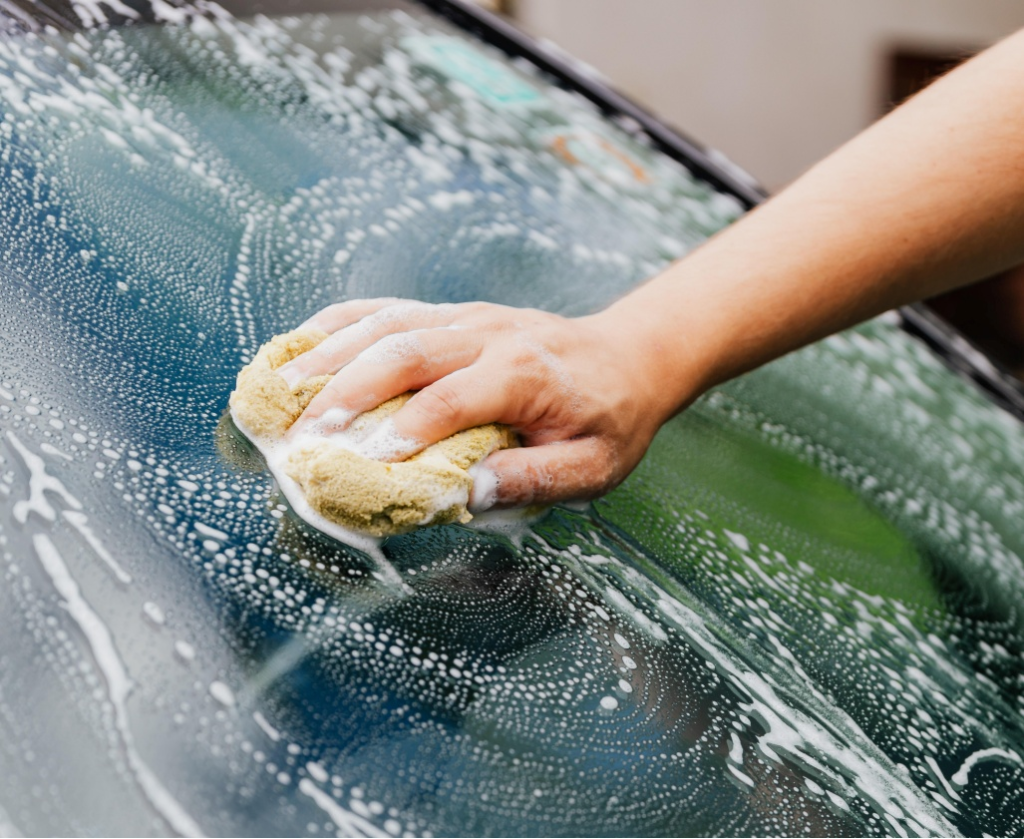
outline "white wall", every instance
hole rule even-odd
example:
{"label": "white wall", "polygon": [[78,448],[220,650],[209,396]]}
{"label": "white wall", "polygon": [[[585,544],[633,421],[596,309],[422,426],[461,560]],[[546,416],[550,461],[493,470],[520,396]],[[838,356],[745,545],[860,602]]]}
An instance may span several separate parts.
{"label": "white wall", "polygon": [[1024,3],[1019,0],[515,0],[516,22],[530,33],[547,38],[603,73],[617,87],[696,140],[719,149],[773,190],[779,188],[877,117],[885,88],[885,55],[893,44],[943,49],[980,48],[1024,25]]}

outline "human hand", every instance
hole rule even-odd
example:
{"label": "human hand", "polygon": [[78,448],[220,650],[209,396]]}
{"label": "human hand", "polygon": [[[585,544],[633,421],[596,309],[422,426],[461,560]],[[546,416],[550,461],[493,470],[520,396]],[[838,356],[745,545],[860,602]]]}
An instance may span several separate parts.
{"label": "human hand", "polygon": [[355,416],[403,392],[419,391],[393,416],[389,439],[390,460],[402,460],[457,431],[495,421],[516,429],[524,447],[492,453],[477,469],[470,506],[474,510],[593,498],[614,488],[637,465],[660,425],[680,407],[662,385],[651,348],[623,320],[600,315],[571,319],[536,310],[477,303],[435,305],[387,298],[351,301],[327,307],[303,325],[329,333],[320,345],[277,370],[292,386],[311,376],[335,374],[294,425],[294,431],[317,429],[326,432],[345,429]]}

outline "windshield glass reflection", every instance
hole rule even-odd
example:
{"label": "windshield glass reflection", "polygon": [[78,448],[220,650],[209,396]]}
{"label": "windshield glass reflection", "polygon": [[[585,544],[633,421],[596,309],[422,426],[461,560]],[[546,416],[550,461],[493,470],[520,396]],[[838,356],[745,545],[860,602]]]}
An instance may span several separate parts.
{"label": "windshield glass reflection", "polygon": [[417,8],[238,20],[215,8],[187,15],[154,3],[168,23],[70,33],[11,34],[0,41],[0,334],[0,831],[25,833],[402,834],[1021,834],[1021,631],[1024,432],[885,318],[814,346],[715,392],[666,428],[634,477],[586,510],[557,509],[529,528],[494,534],[450,526],[387,540],[382,562],[312,531],[292,515],[257,458],[224,420],[233,378],[262,342],[332,301],[389,294],[438,302],[483,299],[580,315],[603,305],[736,218],[741,208],[572,92]]}

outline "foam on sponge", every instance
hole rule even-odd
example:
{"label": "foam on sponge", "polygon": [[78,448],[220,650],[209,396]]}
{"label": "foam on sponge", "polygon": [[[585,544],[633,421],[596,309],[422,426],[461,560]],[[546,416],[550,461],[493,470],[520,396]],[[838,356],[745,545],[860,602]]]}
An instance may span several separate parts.
{"label": "foam on sponge", "polygon": [[344,540],[348,530],[379,537],[406,532],[420,526],[469,521],[468,501],[474,485],[469,469],[495,450],[518,446],[515,433],[505,425],[489,424],[457,433],[400,462],[386,462],[390,440],[395,436],[390,418],[413,394],[400,395],[355,418],[345,431],[317,431],[286,437],[286,433],[316,394],[330,381],[331,375],[305,379],[292,388],[275,370],[297,356],[314,348],[328,336],[319,330],[301,329],[274,337],[238,375],[236,388],[230,399],[231,415],[237,427],[259,448],[295,511],[317,528]]}

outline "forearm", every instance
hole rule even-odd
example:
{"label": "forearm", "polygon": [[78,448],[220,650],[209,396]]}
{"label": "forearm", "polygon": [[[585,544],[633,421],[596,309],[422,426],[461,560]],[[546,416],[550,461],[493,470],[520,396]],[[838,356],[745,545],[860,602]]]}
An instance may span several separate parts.
{"label": "forearm", "polygon": [[819,338],[898,305],[964,285],[1024,261],[1024,34],[1018,34],[956,70],[816,166],[788,189],[604,313],[602,322],[644,344],[653,377],[680,383],[666,414],[680,409],[703,390]]}

